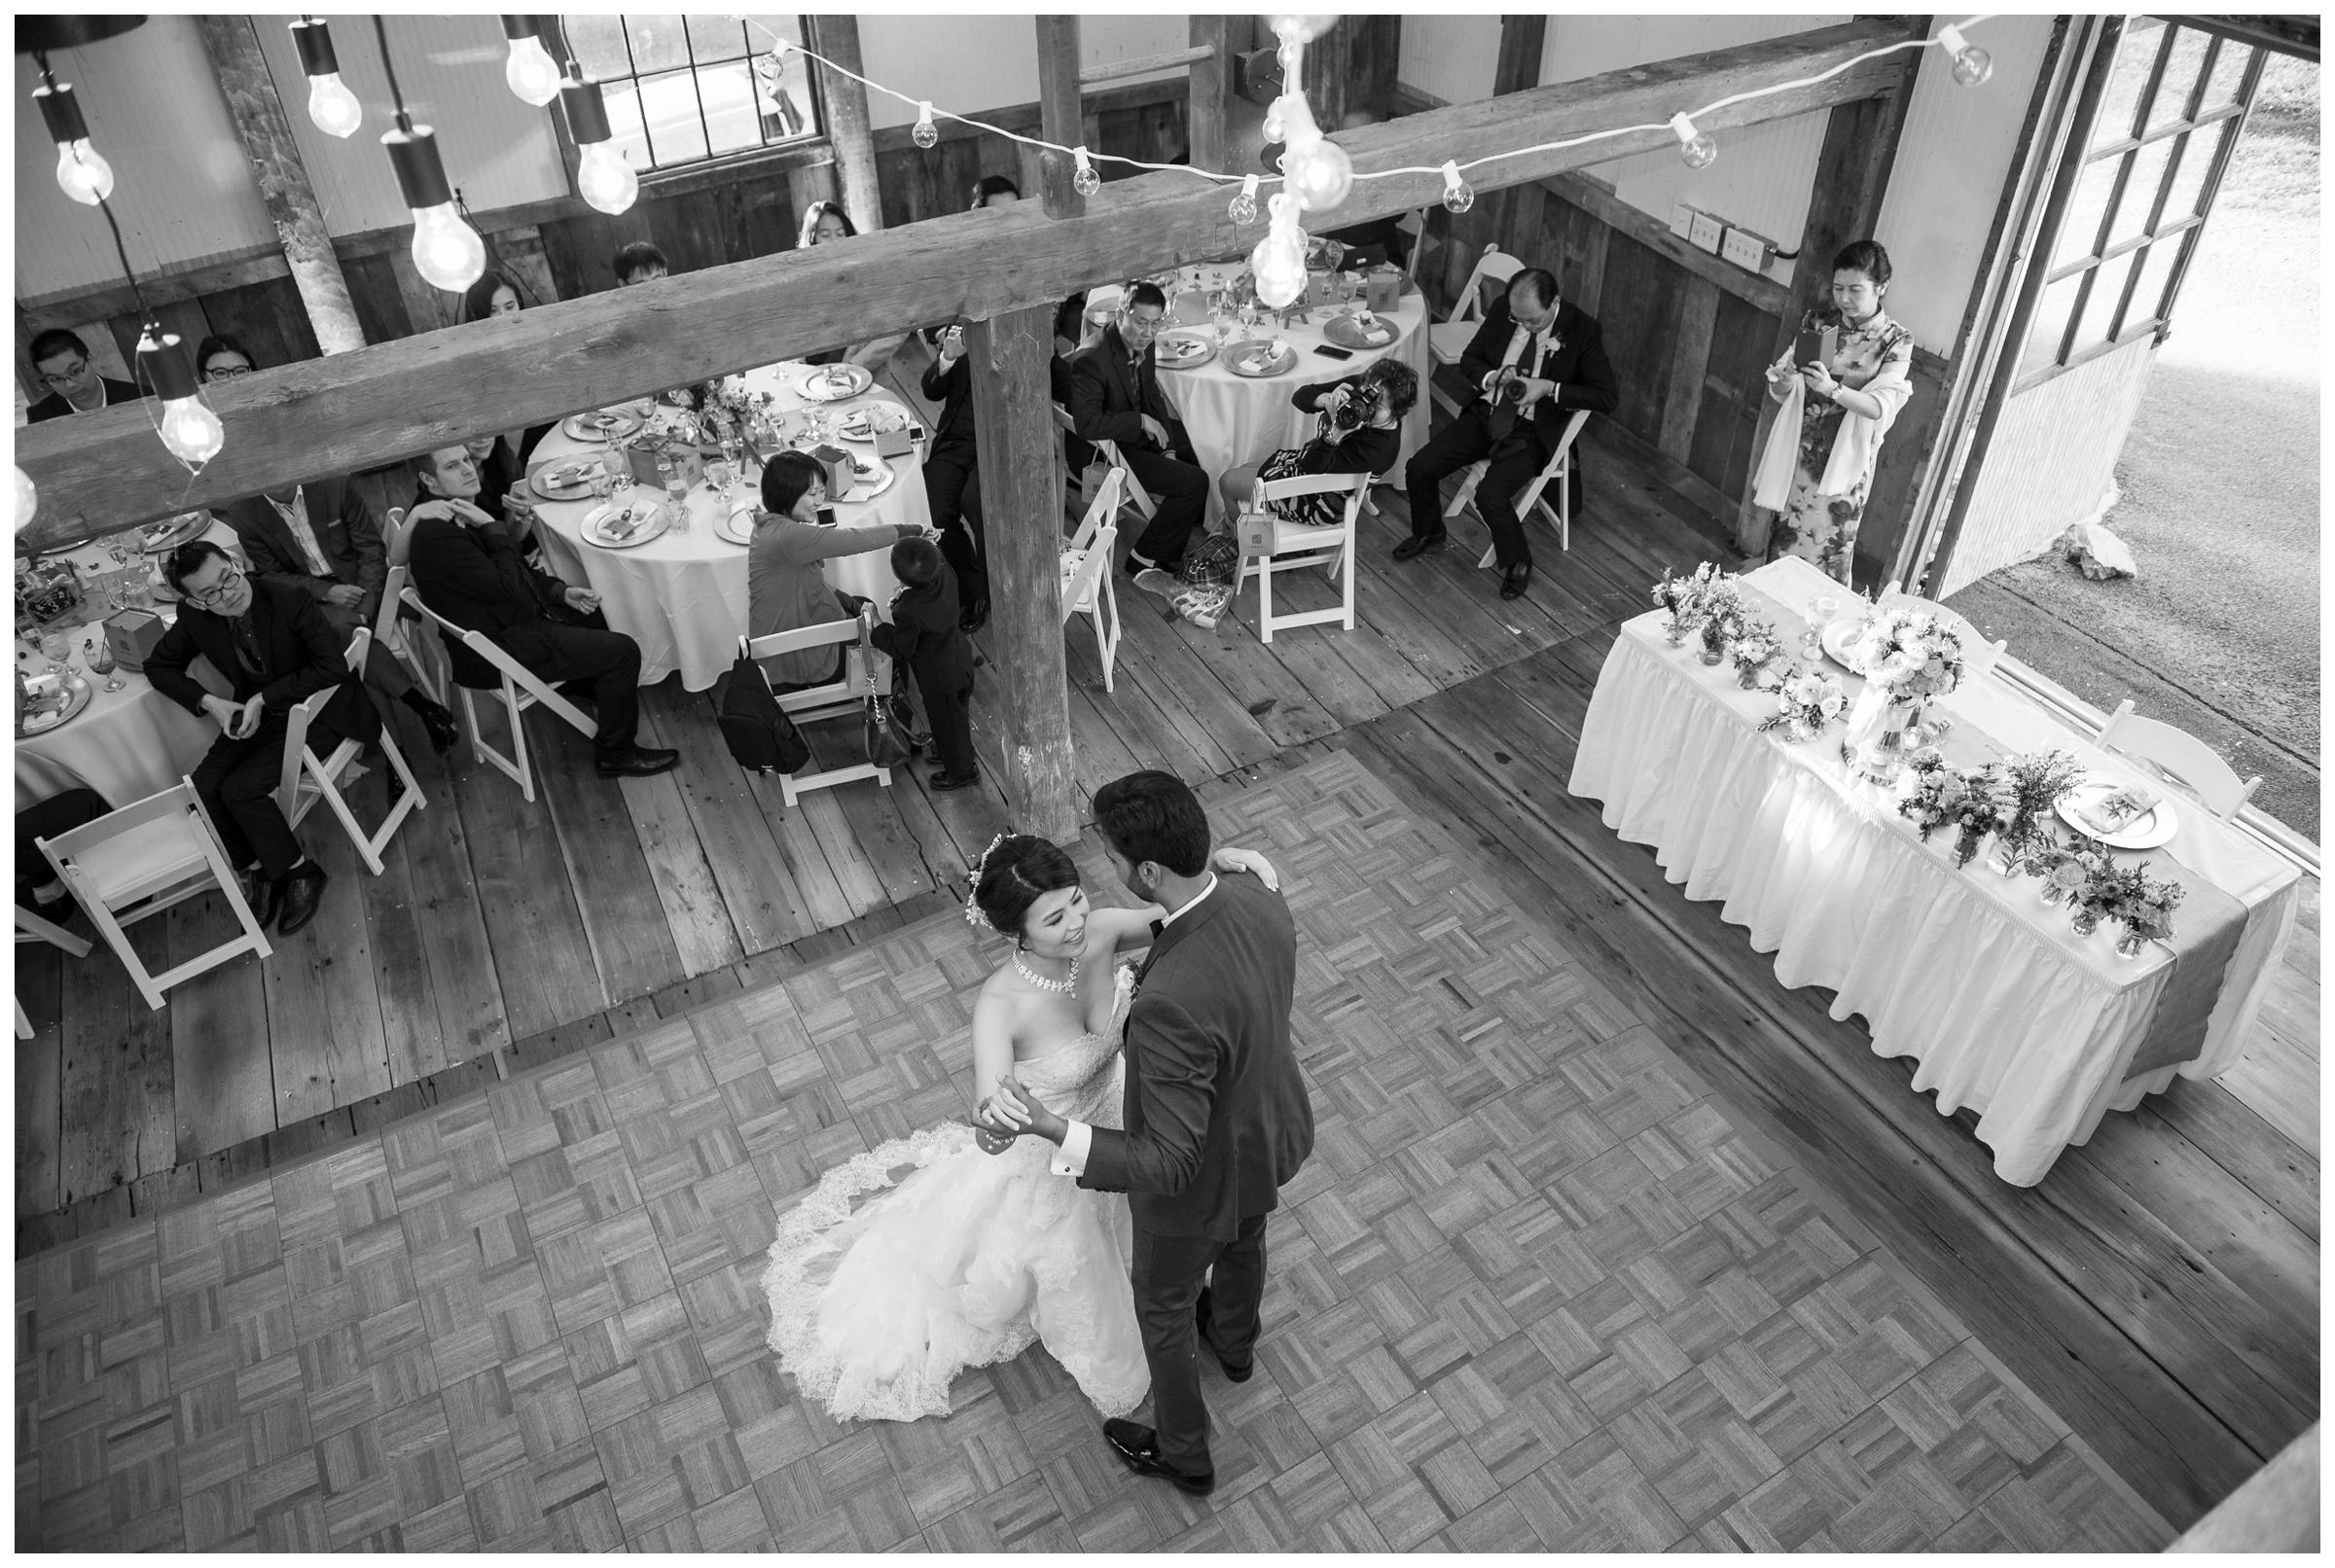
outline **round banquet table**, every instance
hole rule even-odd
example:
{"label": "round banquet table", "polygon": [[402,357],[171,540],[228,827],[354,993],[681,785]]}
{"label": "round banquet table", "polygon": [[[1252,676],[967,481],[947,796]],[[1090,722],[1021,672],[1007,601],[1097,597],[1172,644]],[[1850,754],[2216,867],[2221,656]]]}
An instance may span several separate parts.
{"label": "round banquet table", "polygon": [[[1382,347],[1353,350],[1350,359],[1333,360],[1313,351],[1327,342],[1322,326],[1346,306],[1311,306],[1312,323],[1280,329],[1267,316],[1251,334],[1233,321],[1223,342],[1280,336],[1299,351],[1293,367],[1273,376],[1249,377],[1233,374],[1223,353],[1189,371],[1160,367],[1161,389],[1183,421],[1197,456],[1212,480],[1232,467],[1257,463],[1278,448],[1299,446],[1314,433],[1315,416],[1299,411],[1289,401],[1299,387],[1356,374],[1380,358],[1398,354],[1419,377],[1419,401],[1403,421],[1401,452],[1384,481],[1400,483],[1402,464],[1429,439],[1427,315],[1425,299],[1410,283],[1395,311],[1379,316],[1396,326],[1396,336]],[[1232,267],[1194,267],[1182,270],[1186,289]],[[1208,323],[1171,322],[1169,326],[1216,336]],[[1212,516],[1220,500],[1211,484],[1209,501]]]}
{"label": "round banquet table", "polygon": [[[583,521],[602,502],[592,497],[566,503],[533,498],[547,563],[564,581],[598,591],[610,628],[631,635],[641,648],[641,684],[654,684],[678,669],[686,691],[706,691],[734,663],[748,620],[747,546],[731,543],[714,530],[727,508],[713,489],[701,482],[688,492],[689,532],[671,529],[638,547],[612,550],[584,542]],[[835,504],[839,526],[849,528],[901,523],[930,527],[930,509],[921,476],[922,445],[906,456],[886,460],[895,472],[889,486],[870,500]],[[822,407],[838,419],[852,407],[899,403],[879,384],[855,398],[818,405],[801,395],[802,378],[819,369],[790,362],[742,373],[751,389],[772,393],[772,415],[787,414],[789,432],[801,429],[802,410]],[[873,600],[883,620],[899,584],[889,570],[887,551],[879,550],[824,562],[830,585]],[[578,440],[557,425],[534,449],[530,467],[603,448],[599,442]],[[760,465],[750,459],[731,504],[746,503],[757,494]],[[630,493],[652,497],[658,492],[636,483]],[[889,662],[879,656],[879,680],[885,680]]]}
{"label": "round banquet table", "polygon": [[[111,612],[91,594],[83,624],[60,627],[74,648],[73,662],[90,686],[90,701],[79,714],[54,730],[16,740],[14,773],[18,809],[79,786],[93,789],[117,808],[175,785],[200,763],[220,733],[216,725],[193,714],[153,689],[141,673],[121,669],[124,691],[104,692],[104,677],[89,674],[86,648],[92,637],[103,637],[102,619]],[[90,542],[65,552],[88,579],[115,568],[97,544]],[[228,525],[216,519],[200,536],[243,561],[240,540]],[[190,670],[197,678],[225,692],[225,682],[199,658]],[[166,619],[174,618],[174,606],[159,602],[153,609]]]}

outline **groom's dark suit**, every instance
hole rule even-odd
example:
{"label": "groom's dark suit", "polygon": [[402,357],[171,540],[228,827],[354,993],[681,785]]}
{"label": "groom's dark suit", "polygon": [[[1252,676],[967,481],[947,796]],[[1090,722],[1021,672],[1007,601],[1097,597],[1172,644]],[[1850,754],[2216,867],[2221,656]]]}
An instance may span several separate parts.
{"label": "groom's dark suit", "polygon": [[1150,1370],[1161,1458],[1186,1474],[1212,1473],[1195,1354],[1195,1306],[1204,1274],[1213,1265],[1210,1336],[1220,1357],[1237,1365],[1252,1355],[1264,1284],[1266,1217],[1311,1150],[1314,1119],[1288,1035],[1295,976],[1295,929],[1284,900],[1252,875],[1218,876],[1216,889],[1167,926],[1154,944],[1126,1024],[1125,1131],[1095,1128],[1080,1186],[1129,1193],[1134,1233],[1133,1295]]}

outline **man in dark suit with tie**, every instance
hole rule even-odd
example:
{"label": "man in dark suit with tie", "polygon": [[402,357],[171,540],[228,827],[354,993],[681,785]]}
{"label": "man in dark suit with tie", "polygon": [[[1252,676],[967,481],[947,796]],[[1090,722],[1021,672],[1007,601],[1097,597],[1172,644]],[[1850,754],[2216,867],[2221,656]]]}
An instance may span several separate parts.
{"label": "man in dark suit with tie", "polygon": [[27,407],[27,423],[35,423],[116,405],[139,401],[141,395],[135,384],[100,374],[93,366],[85,341],[68,329],[50,329],[35,336],[27,351],[38,376],[50,391]]}
{"label": "man in dark suit with tie", "polygon": [[1079,439],[1114,442],[1133,474],[1158,502],[1155,516],[1129,554],[1126,567],[1132,576],[1154,567],[1172,573],[1179,567],[1188,537],[1203,517],[1209,481],[1199,465],[1182,423],[1175,418],[1160,387],[1153,347],[1166,313],[1166,297],[1156,284],[1140,282],[1129,287],[1117,317],[1096,339],[1070,354],[1067,409]]}
{"label": "man in dark suit with tie", "polygon": [[[184,597],[177,619],[146,659],[143,671],[156,691],[194,714],[214,719],[223,733],[191,777],[232,861],[241,868],[258,861],[253,911],[263,928],[281,912],[280,935],[293,935],[309,922],[319,907],[327,875],[304,851],[275,802],[290,708],[316,693],[341,687],[310,727],[308,745],[322,755],[344,738],[369,739],[377,732],[378,717],[343,661],[344,643],[305,590],[278,583],[254,582],[220,547],[198,540],[177,550],[164,574]],[[195,657],[203,655],[232,685],[232,698],[205,691],[188,672]]]}
{"label": "man in dark suit with tie", "polygon": [[[1532,556],[1514,505],[1514,497],[1547,465],[1572,410],[1609,412],[1618,405],[1618,388],[1596,320],[1560,300],[1555,277],[1543,268],[1528,268],[1515,275],[1503,300],[1490,310],[1461,359],[1460,370],[1478,392],[1447,427],[1410,459],[1405,472],[1412,535],[1393,550],[1397,560],[1411,560],[1445,542],[1440,485],[1445,478],[1490,456],[1491,464],[1475,491],[1475,503],[1493,538],[1504,598],[1519,598],[1529,587]],[[1576,457],[1568,490],[1570,505],[1579,507],[1579,465]]]}
{"label": "man in dark suit with tie", "polygon": [[1106,1419],[1104,1437],[1128,1468],[1203,1496],[1215,1485],[1194,1341],[1204,1341],[1232,1382],[1251,1376],[1265,1280],[1267,1217],[1312,1150],[1311,1103],[1289,1038],[1297,958],[1294,923],[1283,898],[1256,877],[1212,874],[1207,818],[1192,791],[1171,774],[1147,770],[1110,781],[1094,796],[1096,821],[1116,873],[1135,896],[1166,908],[1127,1018],[1124,1131],[1063,1121],[1007,1078],[994,1103],[1006,1121],[1060,1146],[1053,1166],[1091,1190],[1128,1193],[1134,1235],[1131,1285],[1149,1368],[1156,1427]]}
{"label": "man in dark suit with tie", "polygon": [[[358,627],[376,625],[388,570],[379,523],[362,495],[345,478],[326,478],[233,502],[220,513],[241,540],[259,582],[292,588],[309,596],[344,644]],[[364,676],[366,683],[415,711],[435,750],[444,755],[458,735],[449,711],[417,690],[412,676],[391,653],[377,645],[369,651]]]}

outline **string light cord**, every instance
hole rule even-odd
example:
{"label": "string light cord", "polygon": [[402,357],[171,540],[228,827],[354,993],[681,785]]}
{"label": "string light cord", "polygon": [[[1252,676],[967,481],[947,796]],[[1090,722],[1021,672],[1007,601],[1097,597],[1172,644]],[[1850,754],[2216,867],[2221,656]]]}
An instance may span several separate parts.
{"label": "string light cord", "polygon": [[[97,205],[107,224],[141,323],[142,332],[160,343],[164,330],[158,317],[145,300],[126,253],[125,240],[108,199],[100,198]],[[147,395],[156,393],[141,355],[133,355],[133,370],[141,394],[139,404],[159,441],[162,435],[161,422],[155,413]],[[189,484],[179,500],[183,503],[205,465],[191,463],[172,450],[171,455],[189,470]],[[171,449],[164,441],[165,451]]]}
{"label": "string light cord", "polygon": [[[1940,38],[1906,39],[1863,53],[1815,75],[1735,93],[1684,113],[1694,121],[1739,104],[1816,86],[1871,61],[1904,51],[1943,47]],[[1461,172],[1512,159],[1563,150],[1602,140],[1650,132],[1670,132],[1670,121],[1593,131],[1571,138],[1491,154],[1455,164]],[[841,65],[799,44],[785,39],[750,16],[743,20],[766,34],[779,53],[795,52],[847,78],[921,112],[926,104]],[[1186,164],[1163,164],[1089,150],[1088,157],[1149,171],[1194,175],[1221,185],[1243,183],[1250,176],[1202,169]],[[1071,157],[1080,151],[932,106],[930,114],[998,135],[1016,143]],[[1430,167],[1408,166],[1352,173],[1355,180],[1444,174],[1442,165]],[[1995,14],[1979,14],[1956,24],[1963,32],[1997,18]],[[1266,181],[1286,180],[1284,175],[1267,174]]]}
{"label": "string light cord", "polygon": [[392,96],[395,118],[400,128],[409,132],[413,130],[413,123],[402,94],[387,38],[384,20],[380,14],[376,13],[372,18],[388,87]]}

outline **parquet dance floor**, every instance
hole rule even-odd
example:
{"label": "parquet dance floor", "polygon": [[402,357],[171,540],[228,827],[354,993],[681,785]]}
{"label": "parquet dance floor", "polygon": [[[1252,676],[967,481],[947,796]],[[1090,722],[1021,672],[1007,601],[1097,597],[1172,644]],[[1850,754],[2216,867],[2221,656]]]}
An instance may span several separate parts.
{"label": "parquet dance floor", "polygon": [[1223,834],[1275,856],[1302,928],[1297,1030],[1320,1121],[1316,1154],[1275,1223],[1262,1375],[1236,1389],[1207,1366],[1219,1490],[1203,1501],[1128,1476],[1099,1443],[1094,1412],[1042,1350],[961,1378],[949,1420],[840,1427],[799,1400],[766,1349],[759,1274],[777,1213],[838,1158],[969,1106],[968,1003],[998,947],[944,914],[788,980],[577,1053],[178,1209],[119,1225],[18,1265],[18,1548],[1054,1550],[2158,1550],[2173,1532],[1856,1224],[1743,1126],[1543,927],[1500,899],[1469,856],[1343,751],[1218,803]]}

